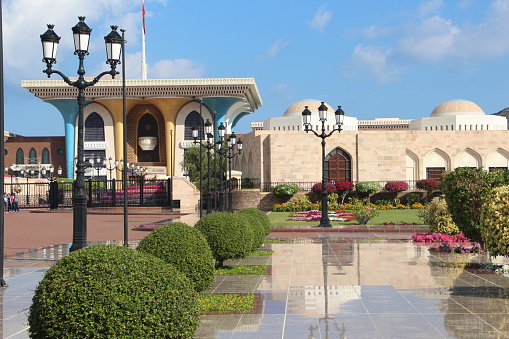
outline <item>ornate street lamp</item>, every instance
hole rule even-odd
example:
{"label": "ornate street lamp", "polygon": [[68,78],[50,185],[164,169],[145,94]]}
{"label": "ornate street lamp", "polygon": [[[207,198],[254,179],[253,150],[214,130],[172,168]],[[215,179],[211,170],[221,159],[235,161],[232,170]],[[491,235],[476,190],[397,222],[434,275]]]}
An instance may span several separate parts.
{"label": "ornate street lamp", "polygon": [[224,192],[223,159],[222,157],[224,157],[228,151],[228,148],[223,147],[225,131],[226,129],[222,122],[218,128],[219,140],[215,143],[217,144],[217,148],[215,152],[220,155],[219,162],[219,173],[220,177],[219,182],[219,211],[224,213]]}
{"label": "ornate street lamp", "polygon": [[[206,214],[212,213],[212,203],[211,180],[211,170],[210,166],[211,160],[211,150],[215,148],[214,137],[212,133],[213,128],[211,123],[208,118],[204,125],[204,132],[206,136],[206,143],[204,144],[200,141],[201,146],[207,148],[207,158],[208,162],[207,167],[207,186],[206,201],[207,207]],[[198,134],[198,130],[196,126],[192,126],[192,135],[195,143],[197,143]],[[200,178],[201,176],[201,166],[200,168]]]}
{"label": "ornate street lamp", "polygon": [[326,144],[325,139],[330,136],[336,131],[340,132],[342,129],[344,116],[344,112],[339,105],[338,108],[335,112],[335,125],[331,132],[326,134],[325,123],[327,120],[327,108],[322,101],[320,107],[318,108],[319,114],[319,119],[322,123],[321,134],[312,129],[311,120],[311,112],[306,105],[305,109],[302,113],[302,117],[305,130],[307,134],[310,130],[316,136],[322,139],[321,143],[322,147],[322,190],[321,197],[322,213],[320,223],[317,227],[332,227],[328,214],[328,204],[327,179],[325,157],[325,146]]}
{"label": "ornate street lamp", "polygon": [[114,171],[118,166],[118,160],[113,161],[113,160],[110,156],[108,160],[104,159],[103,161],[103,165],[109,172],[109,176],[111,182],[112,179],[112,171]]}
{"label": "ornate street lamp", "polygon": [[84,176],[85,171],[84,156],[84,122],[83,111],[85,100],[84,90],[88,87],[95,85],[103,76],[109,74],[113,78],[120,73],[116,71],[116,67],[120,62],[121,47],[123,42],[122,38],[117,31],[117,26],[111,26],[112,31],[104,38],[107,52],[107,59],[106,63],[110,65],[110,71],[106,71],[101,73],[91,81],[85,81],[84,57],[89,54],[88,52],[91,30],[85,23],[85,17],[80,16],[78,24],[72,28],[73,33],[75,50],[74,54],[79,57],[78,79],[73,81],[61,72],[52,69],[52,65],[56,63],[56,55],[60,38],[53,30],[54,25],[48,24],[48,30],[40,36],[43,49],[43,62],[45,62],[47,67],[43,72],[47,74],[49,79],[53,73],[58,74],[67,84],[78,89],[77,102],[78,100],[78,127],[77,152],[76,177],[72,200],[73,202],[73,241],[70,251],[77,250],[86,246],[87,238],[87,197]]}
{"label": "ornate street lamp", "polygon": [[[232,159],[237,155],[241,154],[243,145],[242,141],[239,139],[237,142],[236,136],[233,132],[227,140],[228,152],[227,156],[228,162],[229,177],[228,184],[228,211],[233,213],[233,194],[232,189],[233,191],[232,178]],[[237,147],[237,152],[235,152],[235,144]]]}

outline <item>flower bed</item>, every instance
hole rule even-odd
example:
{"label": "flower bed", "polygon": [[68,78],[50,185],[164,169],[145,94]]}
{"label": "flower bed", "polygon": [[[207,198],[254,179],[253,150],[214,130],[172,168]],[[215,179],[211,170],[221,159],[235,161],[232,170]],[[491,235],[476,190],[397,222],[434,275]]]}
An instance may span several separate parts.
{"label": "flower bed", "polygon": [[419,225],[416,223],[409,223],[402,221],[398,223],[392,222],[383,222],[382,225],[385,226],[412,226]]}
{"label": "flower bed", "polygon": [[482,253],[482,251],[479,243],[475,243],[473,242],[463,234],[453,235],[446,234],[442,233],[429,234],[420,234],[418,233],[412,236],[413,241],[417,243],[432,244],[431,248],[436,250],[440,252],[457,253]]}
{"label": "flower bed", "polygon": [[[292,213],[287,221],[319,221],[321,218],[321,211],[317,210],[313,210],[306,212],[300,212]],[[331,221],[344,221],[353,220],[354,218],[350,212],[339,210],[334,211],[329,211],[328,215]]]}
{"label": "flower bed", "polygon": [[432,233],[422,234],[418,233],[414,235],[413,234],[412,238],[414,242],[424,242],[429,243],[434,242],[441,243],[446,242],[450,242],[463,243],[470,242],[470,239],[465,236],[464,234],[452,235],[441,233],[430,234]]}
{"label": "flower bed", "polygon": [[[277,204],[273,205],[272,212],[296,212],[300,211],[303,212],[315,210],[321,210],[321,204],[313,203],[301,203],[285,202],[287,203]],[[425,207],[421,204],[417,203],[410,206],[400,204],[396,205],[370,205],[368,206],[378,210],[405,209],[419,209]],[[331,203],[328,205],[330,210],[352,210],[364,207],[366,207],[363,205],[345,204]]]}

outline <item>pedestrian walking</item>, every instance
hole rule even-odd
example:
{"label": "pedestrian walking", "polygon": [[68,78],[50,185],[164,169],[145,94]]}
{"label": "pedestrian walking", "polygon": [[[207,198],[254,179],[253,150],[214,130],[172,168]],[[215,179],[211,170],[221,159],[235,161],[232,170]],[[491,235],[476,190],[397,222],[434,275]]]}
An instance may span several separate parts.
{"label": "pedestrian walking", "polygon": [[16,194],[17,193],[12,193],[10,198],[11,204],[11,210],[14,212],[19,212],[19,209],[18,198]]}
{"label": "pedestrian walking", "polygon": [[10,210],[10,199],[8,194],[4,192],[3,201],[4,199],[4,211],[9,212]]}

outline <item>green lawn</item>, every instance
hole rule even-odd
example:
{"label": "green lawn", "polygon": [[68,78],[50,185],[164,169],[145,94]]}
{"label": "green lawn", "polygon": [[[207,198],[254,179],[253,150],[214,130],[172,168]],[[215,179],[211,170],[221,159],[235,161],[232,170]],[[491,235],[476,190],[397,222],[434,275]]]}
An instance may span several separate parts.
{"label": "green lawn", "polygon": [[[401,222],[412,223],[416,223],[419,225],[424,225],[423,221],[418,216],[418,209],[399,209],[397,210],[380,210],[380,213],[378,217],[372,219],[368,224],[371,225],[379,225],[385,222],[393,222],[397,224]],[[272,212],[268,215],[272,226],[299,225],[308,225],[319,224],[319,221],[286,221],[293,212]],[[331,221],[331,225],[359,225],[357,221],[352,220],[347,222]]]}

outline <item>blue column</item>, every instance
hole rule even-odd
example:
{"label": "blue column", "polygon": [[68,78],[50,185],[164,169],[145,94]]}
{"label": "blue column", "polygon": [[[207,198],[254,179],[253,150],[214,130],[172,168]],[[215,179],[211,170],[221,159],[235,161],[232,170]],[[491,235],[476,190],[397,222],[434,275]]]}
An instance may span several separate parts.
{"label": "blue column", "polygon": [[[57,108],[62,115],[64,120],[65,128],[65,138],[66,158],[67,176],[69,179],[73,179],[75,170],[74,168],[75,148],[75,129],[76,119],[78,111],[78,106],[77,99],[49,99],[44,101],[52,105]],[[86,101],[85,104],[92,102],[90,101]]]}
{"label": "blue column", "polygon": [[231,97],[207,97],[203,98],[203,102],[210,111],[216,113],[215,119],[216,123],[215,126],[214,135],[217,136],[218,134],[217,127],[221,124],[219,123],[224,123],[226,114],[231,107],[233,105],[238,102],[243,100],[241,98]]}

